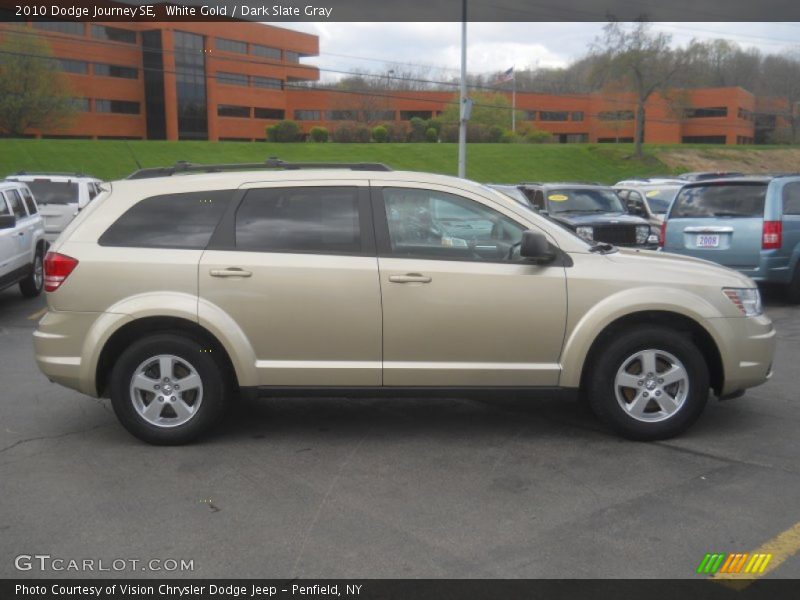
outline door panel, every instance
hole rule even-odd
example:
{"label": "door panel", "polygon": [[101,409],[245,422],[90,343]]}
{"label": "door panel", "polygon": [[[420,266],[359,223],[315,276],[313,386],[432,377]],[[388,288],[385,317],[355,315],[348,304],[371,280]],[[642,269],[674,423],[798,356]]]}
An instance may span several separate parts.
{"label": "door panel", "polygon": [[374,191],[373,202],[378,243],[383,312],[384,386],[556,386],[560,375],[559,359],[563,341],[566,316],[566,283],[564,266],[537,266],[520,259],[514,250],[526,226],[517,222],[510,214],[469,193],[455,196],[449,188],[412,189],[399,185]]}

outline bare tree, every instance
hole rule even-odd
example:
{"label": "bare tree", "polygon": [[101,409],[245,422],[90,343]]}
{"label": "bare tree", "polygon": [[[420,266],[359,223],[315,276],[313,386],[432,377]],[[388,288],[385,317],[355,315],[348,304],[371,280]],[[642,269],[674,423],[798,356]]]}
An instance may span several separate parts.
{"label": "bare tree", "polygon": [[788,133],[787,138],[790,143],[797,142],[800,131],[800,114],[798,114],[800,101],[800,50],[785,56],[769,55],[763,60],[762,67],[763,86],[770,91],[772,95],[781,99],[782,106],[779,110],[777,116],[781,117],[787,125]]}
{"label": "bare tree", "polygon": [[638,21],[628,27],[614,20],[606,25],[601,39],[595,46],[593,53],[597,60],[593,73],[596,79],[603,82],[617,81],[634,94],[636,103],[634,143],[636,156],[641,157],[644,134],[645,112],[645,104],[654,92],[667,89],[673,78],[687,63],[686,53],[682,50],[674,50],[670,47],[671,35],[659,32],[653,32],[647,22]]}

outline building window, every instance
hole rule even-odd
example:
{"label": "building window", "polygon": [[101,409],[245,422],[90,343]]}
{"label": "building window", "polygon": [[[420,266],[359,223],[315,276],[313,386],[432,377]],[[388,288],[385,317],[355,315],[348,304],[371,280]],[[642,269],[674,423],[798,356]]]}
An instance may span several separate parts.
{"label": "building window", "polygon": [[711,135],[707,136],[682,136],[682,143],[695,144],[726,144],[726,136],[722,135],[715,136]]}
{"label": "building window", "polygon": [[611,137],[605,137],[601,138],[598,138],[597,143],[633,143],[633,137],[617,137],[619,138]]}
{"label": "building window", "polygon": [[179,31],[174,31],[174,48],[178,113],[178,131],[179,139],[208,139],[208,123],[205,66],[204,39],[202,35]]}
{"label": "building window", "polygon": [[250,48],[251,54],[261,57],[280,60],[281,58],[281,53],[280,49],[261,45],[257,44],[251,44]]}
{"label": "building window", "polygon": [[284,53],[284,60],[287,62],[296,63],[300,63],[300,54],[297,52],[286,50]]}
{"label": "building window", "polygon": [[723,117],[727,117],[728,113],[727,107],[706,107],[702,108],[691,108],[686,110],[685,113],[686,118],[702,118]]}
{"label": "building window", "polygon": [[584,112],[582,111],[573,111],[571,114],[571,121],[576,122],[582,122],[584,119]]}
{"label": "building window", "polygon": [[46,22],[34,21],[33,26],[35,28],[47,31],[66,34],[83,36],[85,31],[84,23],[63,21],[55,22]]}
{"label": "building window", "polygon": [[215,40],[216,49],[222,51],[230,52],[232,53],[247,54],[247,44],[244,42],[217,37]]}
{"label": "building window", "polygon": [[523,120],[534,121],[536,120],[536,116],[537,112],[536,110],[527,110],[523,112]]}
{"label": "building window", "polygon": [[270,89],[282,89],[283,83],[281,79],[259,76],[251,76],[251,82],[254,87]]}
{"label": "building window", "polygon": [[130,44],[136,44],[137,42],[136,32],[115,27],[96,25],[92,25],[92,37],[103,40],[127,43]]}
{"label": "building window", "polygon": [[569,114],[567,111],[540,111],[540,121],[567,121]]}
{"label": "building window", "polygon": [[68,59],[56,59],[56,68],[64,72],[78,74],[88,74],[88,62]]}
{"label": "building window", "polygon": [[285,117],[285,111],[281,109],[254,107],[254,116],[256,119],[260,119],[283,120]]}
{"label": "building window", "polygon": [[386,121],[395,121],[395,111],[391,110],[373,110],[371,111],[364,111],[365,118],[367,122]]}
{"label": "building window", "polygon": [[233,105],[218,105],[217,112],[218,116],[223,117],[229,117],[250,118],[250,107]]}
{"label": "building window", "polygon": [[354,109],[350,109],[348,110],[331,110],[326,113],[326,119],[333,121],[353,121],[357,120],[358,111]]}
{"label": "building window", "polygon": [[754,121],[754,113],[746,109],[738,108],[738,112],[737,114],[738,118],[743,120]]}
{"label": "building window", "polygon": [[320,110],[294,110],[294,119],[298,121],[320,121]]}
{"label": "building window", "polygon": [[244,86],[248,85],[247,75],[236,73],[222,72],[217,72],[216,77],[218,83],[222,84]]}
{"label": "building window", "polygon": [[409,121],[413,118],[419,118],[425,120],[432,119],[432,111],[400,111],[400,120],[405,121]]}
{"label": "building window", "polygon": [[99,63],[96,63],[93,68],[94,75],[130,79],[138,79],[138,70],[137,68]]}
{"label": "building window", "polygon": [[560,143],[588,143],[588,133],[555,133],[553,136],[554,140]]}
{"label": "building window", "polygon": [[132,101],[97,99],[95,102],[95,112],[122,114],[140,114],[140,103]]}
{"label": "building window", "polygon": [[90,112],[90,102],[89,98],[71,98],[70,102],[74,109],[79,112]]}
{"label": "building window", "polygon": [[619,110],[617,111],[608,111],[600,112],[598,116],[599,120],[608,121],[625,121],[634,119],[634,110]]}

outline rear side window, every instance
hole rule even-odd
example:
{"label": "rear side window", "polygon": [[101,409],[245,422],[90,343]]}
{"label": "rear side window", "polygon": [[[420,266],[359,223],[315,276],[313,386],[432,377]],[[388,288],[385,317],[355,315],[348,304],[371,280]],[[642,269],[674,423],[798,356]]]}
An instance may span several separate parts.
{"label": "rear side window", "polygon": [[247,193],[236,213],[236,247],[241,250],[296,253],[342,254],[362,252],[357,187],[292,187],[253,189]]}
{"label": "rear side window", "polygon": [[793,182],[784,186],[783,191],[783,215],[800,215],[800,182]]}
{"label": "rear side window", "polygon": [[30,191],[25,188],[21,188],[21,193],[28,211],[29,215],[37,214],[38,211],[32,195]]}
{"label": "rear side window", "polygon": [[765,199],[767,184],[750,184],[712,185],[683,188],[676,199],[669,218],[701,218],[724,217],[763,217],[764,211]]}
{"label": "rear side window", "polygon": [[70,181],[53,181],[49,179],[36,179],[25,182],[33,194],[39,204],[63,204],[78,203],[78,184]]}
{"label": "rear side window", "polygon": [[6,195],[13,214],[15,214],[17,218],[23,218],[27,216],[23,203],[22,199],[19,193],[16,190],[12,189],[6,192]]}
{"label": "rear side window", "polygon": [[162,195],[145,198],[129,209],[103,233],[98,242],[102,246],[162,248],[199,249],[205,248],[225,209],[234,191],[230,190],[219,190]]}

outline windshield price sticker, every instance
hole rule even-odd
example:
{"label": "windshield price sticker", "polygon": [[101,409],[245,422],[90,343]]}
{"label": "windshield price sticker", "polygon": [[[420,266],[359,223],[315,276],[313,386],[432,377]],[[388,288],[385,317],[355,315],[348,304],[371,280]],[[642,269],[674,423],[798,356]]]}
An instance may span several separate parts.
{"label": "windshield price sticker", "polygon": [[548,196],[548,200],[559,202],[568,200],[568,196],[561,194],[552,194]]}

